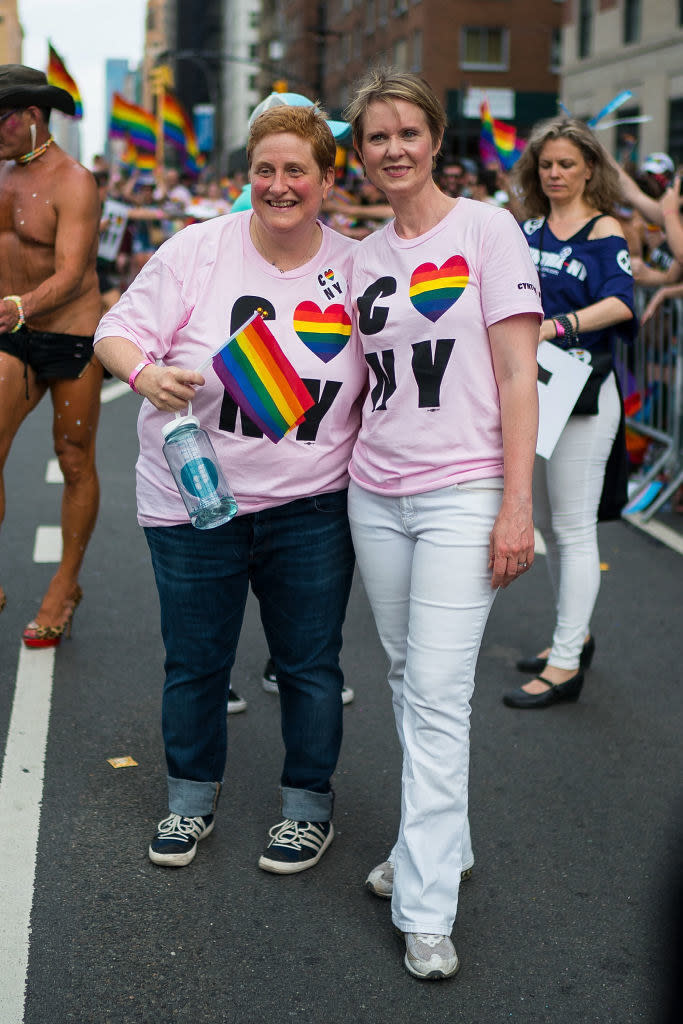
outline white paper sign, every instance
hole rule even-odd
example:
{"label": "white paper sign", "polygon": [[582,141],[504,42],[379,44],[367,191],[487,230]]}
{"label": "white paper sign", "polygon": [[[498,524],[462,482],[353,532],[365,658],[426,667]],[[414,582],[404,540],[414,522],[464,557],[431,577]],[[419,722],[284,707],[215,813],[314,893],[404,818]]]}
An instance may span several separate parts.
{"label": "white paper sign", "polygon": [[103,208],[101,221],[104,225],[101,230],[98,251],[98,257],[108,261],[114,261],[118,254],[125,231],[128,217],[129,208],[126,204],[110,199],[106,199]]}
{"label": "white paper sign", "polygon": [[550,457],[575,404],[591,372],[591,364],[567,353],[550,342],[544,341],[538,346],[537,357],[538,367],[539,429],[536,453],[546,459]]}

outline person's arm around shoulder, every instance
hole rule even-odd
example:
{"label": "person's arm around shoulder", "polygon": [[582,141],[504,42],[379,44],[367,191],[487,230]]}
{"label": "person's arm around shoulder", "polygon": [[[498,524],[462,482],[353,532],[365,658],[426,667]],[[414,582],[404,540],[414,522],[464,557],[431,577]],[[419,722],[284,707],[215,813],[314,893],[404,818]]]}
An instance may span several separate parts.
{"label": "person's arm around shoulder", "polygon": [[38,287],[22,296],[24,314],[27,320],[34,316],[50,313],[78,295],[84,276],[89,269],[94,271],[97,240],[99,235],[100,203],[95,181],[91,173],[79,164],[72,164],[60,173],[60,180],[55,200],[56,228],[54,247],[54,273],[44,280]]}
{"label": "person's arm around shoulder", "polygon": [[490,537],[489,567],[492,571],[492,588],[505,587],[534,563],[534,538],[531,484],[538,430],[537,349],[539,330],[538,316],[530,313],[512,316],[493,324],[488,330],[495,376],[499,392],[504,456],[504,486],[502,504]]}

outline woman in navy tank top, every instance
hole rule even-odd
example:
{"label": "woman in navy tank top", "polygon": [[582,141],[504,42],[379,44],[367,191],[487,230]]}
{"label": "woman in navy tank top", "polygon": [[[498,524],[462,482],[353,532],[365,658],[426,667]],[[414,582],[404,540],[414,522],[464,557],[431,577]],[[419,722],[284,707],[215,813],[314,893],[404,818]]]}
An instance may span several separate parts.
{"label": "woman in navy tank top", "polygon": [[614,469],[623,466],[623,405],[612,363],[613,342],[618,335],[632,337],[635,328],[633,286],[628,249],[620,225],[611,213],[620,196],[619,180],[599,142],[583,122],[569,118],[557,118],[537,124],[514,172],[529,219],[522,224],[540,277],[544,316],[538,341],[549,341],[591,363],[602,379],[595,407],[587,414],[575,407],[549,460],[536,457],[533,486],[534,519],[547,545],[547,562],[555,599],[556,619],[551,645],[537,655],[519,660],[517,668],[534,676],[529,682],[504,694],[504,704],[517,708],[537,708],[578,699],[595,648],[590,623],[600,584],[600,566],[597,537],[597,519],[617,517],[620,503],[614,500]]}

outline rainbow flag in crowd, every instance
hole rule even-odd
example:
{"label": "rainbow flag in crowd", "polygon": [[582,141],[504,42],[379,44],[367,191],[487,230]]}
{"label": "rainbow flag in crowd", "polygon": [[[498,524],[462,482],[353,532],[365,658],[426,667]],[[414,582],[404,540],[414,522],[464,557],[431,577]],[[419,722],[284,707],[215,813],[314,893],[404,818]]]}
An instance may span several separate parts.
{"label": "rainbow flag in crowd", "polygon": [[314,401],[267,326],[261,315],[257,313],[238,330],[212,358],[213,368],[227,391],[240,408],[270,440],[276,443],[290,430],[304,420],[305,412],[314,405]]}
{"label": "rainbow flag in crowd", "polygon": [[113,96],[110,116],[109,133],[110,138],[125,138],[134,144],[139,152],[156,153],[156,120],[153,114],[143,108],[132,103],[118,93],[114,93]]}
{"label": "rainbow flag in crowd", "polygon": [[67,91],[74,101],[75,109],[74,118],[81,119],[83,115],[83,109],[80,91],[74,80],[68,72],[62,58],[48,41],[49,56],[47,72],[48,83]]}
{"label": "rainbow flag in crowd", "polygon": [[122,167],[129,170],[147,171],[154,171],[156,166],[156,161],[155,154],[150,152],[139,151],[134,143],[128,137],[126,147],[120,158],[120,163]]}
{"label": "rainbow flag in crowd", "polygon": [[180,153],[183,161],[184,169],[192,173],[198,173],[205,161],[199,150],[193,125],[186,111],[177,98],[172,93],[164,91],[161,102],[161,118],[163,126],[164,139]]}
{"label": "rainbow flag in crowd", "polygon": [[363,165],[353,151],[349,150],[347,153],[347,163],[346,167],[348,177],[354,179],[362,179],[364,175]]}
{"label": "rainbow flag in crowd", "polygon": [[486,163],[496,160],[501,164],[504,170],[509,170],[520,156],[524,148],[525,142],[517,139],[515,127],[494,119],[492,117],[488,101],[483,102],[480,109],[481,114],[480,157]]}

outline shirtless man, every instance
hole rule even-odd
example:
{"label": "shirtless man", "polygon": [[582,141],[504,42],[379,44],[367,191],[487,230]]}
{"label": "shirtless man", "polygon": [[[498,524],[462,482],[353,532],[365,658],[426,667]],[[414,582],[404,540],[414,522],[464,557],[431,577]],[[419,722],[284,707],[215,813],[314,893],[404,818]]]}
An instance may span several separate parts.
{"label": "shirtless man", "polygon": [[[95,437],[98,418],[102,368],[92,355],[92,337],[100,316],[101,304],[95,267],[99,222],[99,199],[93,175],[54,144],[47,123],[52,107],[73,114],[73,102],[67,91],[48,85],[45,73],[20,65],[0,65],[0,372],[0,522],[4,516],[5,496],[1,473],[12,442],[21,423],[49,389],[52,398],[54,447],[64,478],[62,509],[63,556],[34,620],[24,629],[23,640],[30,647],[56,646],[67,631],[81,595],[77,577],[97,515],[99,488],[95,467]],[[5,593],[0,587],[0,610],[5,606]]]}

